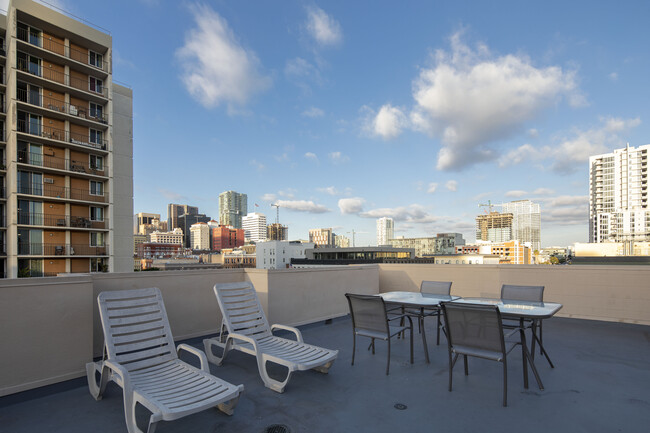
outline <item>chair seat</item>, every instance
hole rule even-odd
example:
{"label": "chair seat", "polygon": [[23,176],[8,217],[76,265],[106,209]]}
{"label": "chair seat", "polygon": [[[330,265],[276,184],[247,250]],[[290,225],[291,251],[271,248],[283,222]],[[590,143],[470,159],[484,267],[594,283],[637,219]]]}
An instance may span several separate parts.
{"label": "chair seat", "polygon": [[501,362],[504,358],[503,353],[472,347],[458,345],[452,346],[452,353],[477,357]]}
{"label": "chair seat", "polygon": [[234,395],[238,395],[243,386],[233,385],[179,360],[175,360],[156,366],[130,373],[130,377],[134,393],[142,397],[146,406],[150,404],[155,406],[161,413],[163,420],[171,421],[232,399]]}
{"label": "chair seat", "polygon": [[[289,367],[293,370],[305,371],[327,363],[337,358],[338,351],[332,350],[280,337],[272,336],[259,339],[256,341],[260,351],[266,358],[272,362]],[[256,354],[254,347],[249,343],[238,342],[234,344],[233,348],[255,356]]]}
{"label": "chair seat", "polygon": [[358,335],[381,340],[385,340],[410,328],[407,326],[389,326],[389,336],[384,332],[373,331],[364,329],[355,329],[355,333]]}

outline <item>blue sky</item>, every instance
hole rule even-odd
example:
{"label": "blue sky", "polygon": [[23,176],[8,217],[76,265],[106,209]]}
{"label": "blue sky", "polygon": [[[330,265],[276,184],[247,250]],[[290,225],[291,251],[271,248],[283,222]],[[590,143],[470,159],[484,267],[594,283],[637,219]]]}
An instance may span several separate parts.
{"label": "blue sky", "polygon": [[130,84],[134,93],[134,211],[166,214],[167,202],[196,204],[203,213],[218,218],[217,194],[231,189],[248,194],[249,207],[276,218],[270,203],[281,203],[280,222],[289,226],[290,239],[308,238],[308,228],[329,227],[349,236],[356,231],[356,246],[376,244],[375,219],[382,216],[394,217],[397,236],[430,236],[439,232],[458,231],[471,243],[479,203],[529,199],[542,204],[542,245],[567,245],[588,240],[588,156],[624,146],[649,144],[650,59],[648,55],[650,3],[646,1],[449,2],[445,1],[202,1],[113,0],[109,2],[60,0],[57,5],[111,31],[113,38],[114,79]]}

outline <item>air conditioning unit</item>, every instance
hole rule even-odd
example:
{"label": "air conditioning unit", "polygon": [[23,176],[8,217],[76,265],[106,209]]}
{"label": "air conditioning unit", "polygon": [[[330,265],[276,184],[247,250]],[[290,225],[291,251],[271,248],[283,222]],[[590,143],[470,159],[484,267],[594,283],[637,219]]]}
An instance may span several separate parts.
{"label": "air conditioning unit", "polygon": [[43,178],[43,182],[46,183],[52,184],[54,183],[54,179],[50,178]]}

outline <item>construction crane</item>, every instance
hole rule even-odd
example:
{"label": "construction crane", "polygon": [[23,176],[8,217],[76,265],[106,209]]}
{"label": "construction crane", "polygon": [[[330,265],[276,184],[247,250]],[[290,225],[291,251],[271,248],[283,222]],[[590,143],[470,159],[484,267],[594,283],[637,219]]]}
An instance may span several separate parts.
{"label": "construction crane", "polygon": [[501,204],[492,204],[490,199],[489,199],[487,204],[480,204],[479,202],[478,206],[479,208],[482,207],[487,207],[488,209],[488,211],[486,211],[486,214],[491,214],[492,212],[492,208],[496,206],[504,206]]}
{"label": "construction crane", "polygon": [[271,204],[272,207],[276,207],[276,219],[275,223],[278,224],[279,224],[279,213],[280,205],[276,203],[275,204]]}

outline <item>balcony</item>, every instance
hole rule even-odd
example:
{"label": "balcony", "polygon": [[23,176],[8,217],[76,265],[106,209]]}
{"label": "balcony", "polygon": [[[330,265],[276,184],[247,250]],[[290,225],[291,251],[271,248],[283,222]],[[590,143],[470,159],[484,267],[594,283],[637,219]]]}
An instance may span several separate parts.
{"label": "balcony", "polygon": [[58,170],[62,170],[75,173],[80,173],[97,176],[108,177],[108,167],[102,163],[101,167],[97,164],[91,164],[86,161],[71,160],[67,158],[62,158],[45,155],[40,153],[36,153],[24,151],[17,151],[17,162],[21,164]]}
{"label": "balcony", "polygon": [[[76,77],[51,69],[47,69],[36,63],[28,62],[23,59],[17,59],[17,70],[30,75],[38,77],[52,84],[70,87],[81,91],[91,95],[95,95],[105,99],[108,99],[108,88],[102,84],[98,84],[89,79],[83,79]],[[63,90],[68,90],[64,88]]]}
{"label": "balcony", "polygon": [[17,225],[36,226],[66,228],[102,229],[108,229],[108,220],[98,221],[92,220],[87,217],[64,215],[57,215],[29,212],[24,212],[19,210],[17,214]]}
{"label": "balcony", "polygon": [[40,36],[33,34],[29,34],[28,30],[23,28],[17,28],[17,39],[28,44],[41,48],[57,55],[62,56],[91,68],[96,71],[101,71],[107,75],[109,68],[108,62],[102,61],[91,64],[88,52],[83,52],[72,48],[54,40],[47,40]]}
{"label": "balcony", "polygon": [[[18,101],[35,106],[60,113],[64,113],[76,117],[93,121],[106,125],[108,121],[108,116],[104,114],[99,110],[88,110],[87,107],[78,106],[64,102],[65,101],[47,96],[30,94],[24,89],[16,89],[16,97]],[[4,107],[4,102],[1,106]]]}
{"label": "balcony", "polygon": [[79,200],[100,203],[108,203],[108,193],[105,192],[101,195],[91,194],[89,190],[64,187],[48,184],[42,185],[19,185],[17,189],[17,193],[20,194],[47,197],[61,199]]}
{"label": "balcony", "polygon": [[17,120],[17,132],[36,136],[48,140],[52,140],[65,143],[71,143],[77,145],[105,151],[107,150],[108,140],[97,137],[91,137],[88,135],[76,133],[48,126],[43,126],[39,123],[33,122],[27,122],[24,120]]}
{"label": "balcony", "polygon": [[87,244],[66,244],[44,243],[18,242],[18,255],[21,256],[101,256],[108,255],[108,246],[90,246]]}
{"label": "balcony", "polygon": [[[0,342],[10,349],[0,360],[0,417],[4,431],[18,432],[125,431],[122,392],[111,382],[103,399],[97,403],[89,394],[84,379],[84,363],[101,356],[103,340],[96,304],[98,292],[129,287],[161,287],[175,337],[201,348],[201,337],[216,334],[222,317],[211,287],[215,282],[254,281],[270,322],[300,325],[305,341],[341,351],[328,376],[309,371],[294,374],[284,394],[276,394],[262,385],[254,358],[238,352],[230,353],[221,367],[210,365],[213,375],[246,387],[232,418],[211,410],[158,426],[161,431],[220,431],[261,432],[270,424],[285,424],[294,432],[375,432],[494,431],[503,429],[504,424],[523,426],[532,433],[554,431],[627,432],[645,431],[649,422],[647,384],[650,380],[650,347],[647,343],[650,321],[650,297],[646,288],[650,273],[646,266],[624,266],[392,265],[270,271],[251,269],[124,273],[0,281]],[[458,365],[454,374],[454,391],[447,392],[447,354],[444,337],[440,346],[429,344],[430,364],[425,364],[421,342],[415,335],[415,364],[408,363],[408,341],[393,341],[390,377],[385,375],[385,344],[378,343],[374,357],[363,343],[357,346],[355,365],[351,366],[352,335],[344,296],[345,291],[372,294],[394,290],[415,290],[422,279],[453,281],[452,293],[462,296],[497,296],[501,283],[545,284],[545,298],[565,305],[558,316],[544,322],[544,343],[557,368],[551,369],[538,354],[535,359],[546,389],[540,392],[532,379],[529,390],[523,389],[521,359],[516,349],[508,358],[509,408],[501,407],[501,366],[492,362],[470,359],[470,376],[465,377]],[[435,332],[434,320],[425,322],[430,343]],[[397,402],[406,406],[403,411],[395,408]]]}

